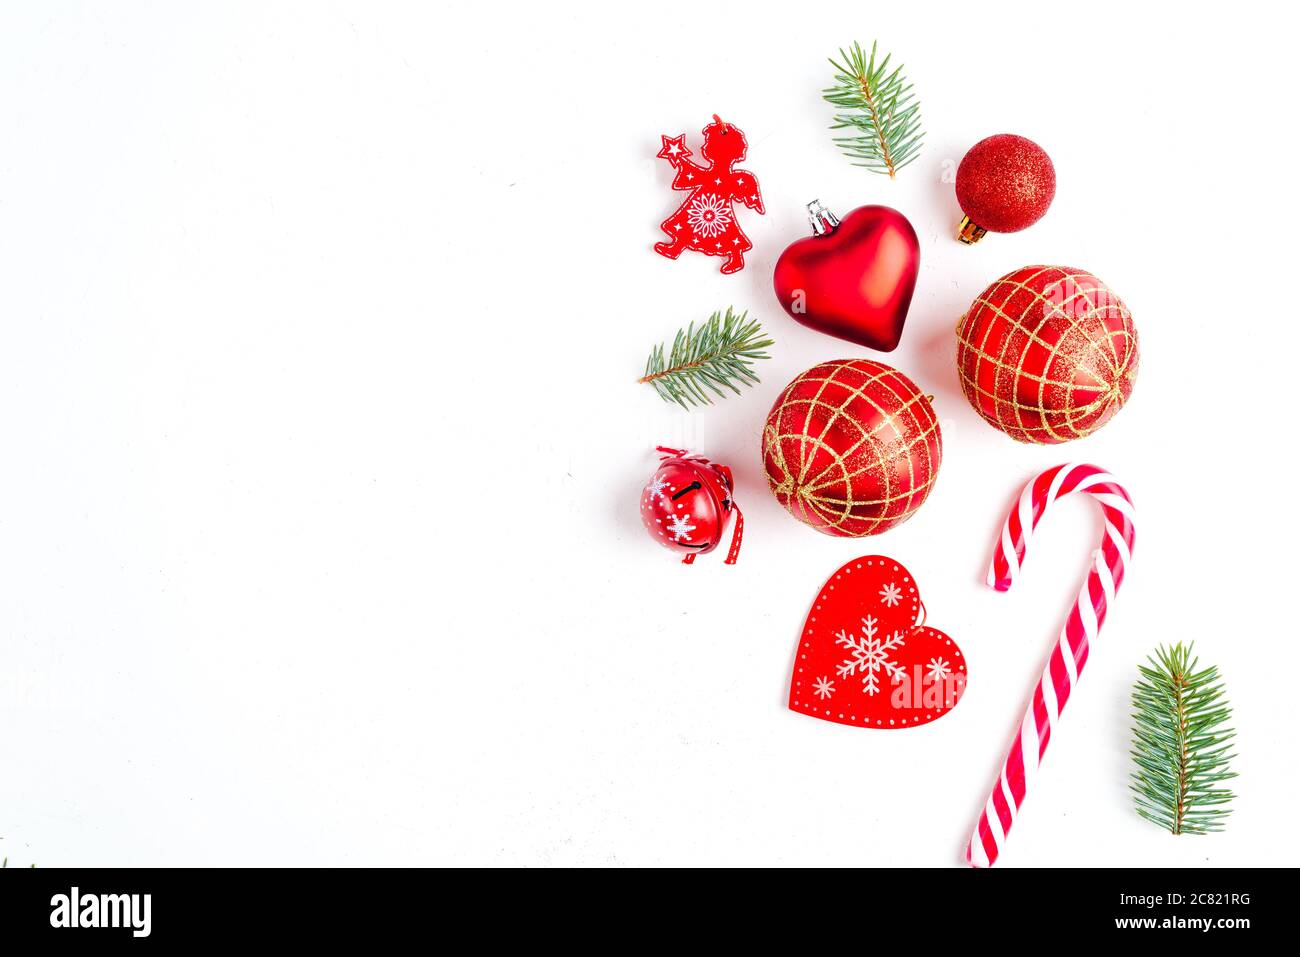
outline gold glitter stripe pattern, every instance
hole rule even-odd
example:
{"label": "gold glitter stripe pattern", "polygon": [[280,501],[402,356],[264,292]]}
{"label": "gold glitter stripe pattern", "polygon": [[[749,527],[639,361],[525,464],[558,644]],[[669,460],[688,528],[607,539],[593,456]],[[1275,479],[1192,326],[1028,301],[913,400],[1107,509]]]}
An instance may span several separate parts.
{"label": "gold glitter stripe pattern", "polygon": [[911,517],[929,494],[941,461],[941,434],[931,403],[910,379],[894,368],[866,359],[826,361],[793,380],[775,401],[764,430],[763,453],[770,488],[779,501],[796,518],[829,535],[856,537],[877,534]]}
{"label": "gold glitter stripe pattern", "polygon": [[1098,278],[1083,270],[1053,266],[1028,266],[1002,277],[980,295],[958,325],[957,365],[964,393],[980,416],[1018,441],[1051,445],[1085,436],[1104,425],[1122,407],[1131,393],[1138,366],[1138,337],[1128,309]]}

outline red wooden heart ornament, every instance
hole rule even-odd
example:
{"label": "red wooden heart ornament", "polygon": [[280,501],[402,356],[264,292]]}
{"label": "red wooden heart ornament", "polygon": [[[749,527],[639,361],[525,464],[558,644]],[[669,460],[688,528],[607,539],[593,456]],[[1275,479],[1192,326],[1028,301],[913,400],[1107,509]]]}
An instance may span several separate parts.
{"label": "red wooden heart ornament", "polygon": [[898,345],[918,276],[920,252],[916,233],[908,220],[900,212],[884,206],[865,206],[853,210],[840,221],[816,200],[808,207],[814,235],[795,241],[783,252],[774,269],[774,287],[778,299],[792,318],[809,328],[887,353]]}
{"label": "red wooden heart ornament", "polygon": [[791,682],[789,709],[839,724],[882,729],[899,729],[931,723],[951,710],[959,701],[967,683],[967,662],[955,641],[945,633],[924,624],[925,610],[914,578],[901,564],[886,556],[873,555],[854,559],[835,572],[822,588],[803,626]]}

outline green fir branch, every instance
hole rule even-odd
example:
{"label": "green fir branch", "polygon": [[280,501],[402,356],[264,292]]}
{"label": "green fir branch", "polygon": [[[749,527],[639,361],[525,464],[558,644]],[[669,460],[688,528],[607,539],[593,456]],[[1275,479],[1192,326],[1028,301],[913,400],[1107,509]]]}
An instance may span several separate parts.
{"label": "green fir branch", "polygon": [[753,360],[769,358],[763,350],[774,343],[765,337],[758,320],[747,321],[747,312],[737,316],[729,306],[724,314],[716,312],[697,330],[692,323],[685,329],[678,332],[670,350],[666,352],[664,344],[656,345],[648,359],[640,383],[649,383],[665,401],[677,403],[683,407],[713,403],[710,392],[720,398],[726,398],[723,386],[739,396],[739,385],[754,385],[761,380],[752,372]]}
{"label": "green fir branch", "polygon": [[1237,776],[1227,764],[1236,755],[1229,753],[1235,731],[1224,726],[1230,716],[1217,666],[1197,671],[1198,659],[1192,657],[1192,646],[1178,643],[1171,648],[1160,646],[1149,660],[1150,667],[1139,665],[1141,677],[1135,685],[1132,696],[1134,726],[1132,756],[1136,766],[1130,778],[1138,814],[1175,834],[1201,834],[1221,830],[1230,809],[1223,807],[1236,796],[1221,783]]}
{"label": "green fir branch", "polygon": [[832,137],[842,152],[857,165],[878,173],[887,173],[891,178],[918,157],[923,137],[920,122],[919,103],[902,73],[902,65],[889,72],[890,54],[877,63],[877,46],[874,40],[869,56],[856,41],[848,51],[840,50],[841,60],[830,59],[830,64],[836,68],[835,85],[823,91],[825,100],[842,111],[835,114],[832,130],[849,129],[854,131],[852,135]]}

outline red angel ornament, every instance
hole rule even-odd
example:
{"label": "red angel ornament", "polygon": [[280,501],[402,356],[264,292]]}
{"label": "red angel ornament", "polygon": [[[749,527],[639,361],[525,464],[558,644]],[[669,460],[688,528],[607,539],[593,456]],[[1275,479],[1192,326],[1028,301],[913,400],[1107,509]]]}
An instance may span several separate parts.
{"label": "red angel ornament", "polygon": [[689,159],[692,153],[685,145],[685,133],[673,138],[661,136],[663,145],[656,157],[667,159],[676,171],[672,186],[674,190],[690,191],[690,196],[660,226],[671,240],[655,244],[655,252],[674,260],[687,248],[726,259],[720,270],[725,275],[743,269],[745,252],[752,248],[752,243],[738,225],[733,203],[737,201],[761,214],[765,212],[757,180],[751,172],[732,167],[746,157],[747,142],[742,131],[733,125],[725,123],[715,114],[712,123],[702,130],[704,142],[700,152],[710,165],[702,166]]}

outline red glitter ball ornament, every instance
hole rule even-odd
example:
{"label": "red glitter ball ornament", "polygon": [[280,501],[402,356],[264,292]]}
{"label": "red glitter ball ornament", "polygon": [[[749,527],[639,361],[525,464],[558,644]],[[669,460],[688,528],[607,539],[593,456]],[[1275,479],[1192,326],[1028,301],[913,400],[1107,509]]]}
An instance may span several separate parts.
{"label": "red glitter ball ornament", "polygon": [[1012,134],[998,134],[980,141],[967,152],[958,169],[956,179],[956,197],[965,215],[958,228],[958,239],[966,244],[974,244],[988,231],[1003,233],[1016,232],[1034,224],[1045,215],[1054,197],[1056,185],[1055,171],[1051,159],[1041,147],[1027,138]]}
{"label": "red glitter ball ornament", "polygon": [[1085,271],[1066,266],[1026,266],[997,280],[978,297],[958,324],[957,366],[964,393],[979,415],[1017,441],[1052,445],[1088,435],[1108,422],[1130,398],[1139,362],[1138,336],[1129,310],[1100,279]]}
{"label": "red glitter ball ornament", "polygon": [[818,364],[793,380],[779,395],[767,418],[761,448],[770,490],[793,516],[828,536],[857,537],[878,534],[906,520],[923,504],[932,487],[942,459],[941,433],[931,402],[910,378],[886,364],[864,359],[842,359]]}

